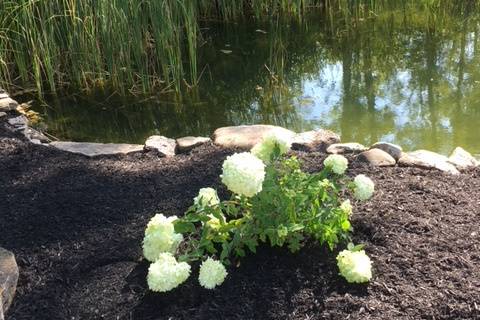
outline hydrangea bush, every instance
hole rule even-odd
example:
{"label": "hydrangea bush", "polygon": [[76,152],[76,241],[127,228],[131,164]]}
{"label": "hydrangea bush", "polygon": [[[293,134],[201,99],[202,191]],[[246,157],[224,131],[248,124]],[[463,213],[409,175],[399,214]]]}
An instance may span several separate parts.
{"label": "hydrangea bush", "polygon": [[[357,200],[368,200],[374,193],[374,183],[367,176],[359,175],[352,181],[344,175],[348,167],[348,160],[340,155],[330,155],[324,160],[324,169],[316,173],[307,173],[301,170],[301,164],[295,156],[285,157],[290,148],[288,141],[269,135],[249,152],[237,153],[227,157],[222,166],[221,180],[232,193],[231,199],[221,201],[213,188],[202,188],[183,217],[167,217],[158,213],[148,223],[143,244],[145,258],[152,262],[147,278],[150,290],[164,292],[172,289],[186,281],[190,274],[190,262],[202,261],[198,279],[201,286],[207,289],[212,289],[222,284],[227,275],[225,266],[246,255],[247,251],[255,253],[259,243],[267,243],[273,246],[286,246],[293,252],[298,251],[309,238],[334,250],[338,244],[350,243],[352,205],[349,199],[342,199],[345,189],[349,189]],[[341,275],[349,282],[368,282],[372,276],[370,259],[359,246],[349,245],[348,249],[341,251],[337,257],[337,263]]]}

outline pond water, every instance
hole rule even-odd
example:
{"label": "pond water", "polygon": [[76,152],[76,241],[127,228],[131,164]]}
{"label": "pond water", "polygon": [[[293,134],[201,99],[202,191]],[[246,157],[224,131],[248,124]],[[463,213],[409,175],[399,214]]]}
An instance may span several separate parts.
{"label": "pond water", "polygon": [[199,64],[203,71],[199,87],[180,97],[158,95],[148,98],[122,99],[113,95],[82,96],[74,95],[47,100],[47,105],[36,102],[33,108],[42,114],[49,133],[60,138],[76,141],[117,142],[143,143],[148,135],[159,134],[171,137],[190,135],[209,135],[220,126],[262,123],[279,125],[298,131],[316,128],[328,128],[340,134],[343,142],[354,141],[368,145],[380,140],[398,143],[408,150],[424,148],[447,154],[458,144],[476,155],[480,152],[480,47],[479,38],[480,16],[476,10],[462,10],[440,14],[433,14],[420,10],[399,8],[360,13],[354,16],[330,15],[319,12],[312,13],[301,22],[281,21],[229,24],[205,23],[203,30],[203,42],[199,54]]}

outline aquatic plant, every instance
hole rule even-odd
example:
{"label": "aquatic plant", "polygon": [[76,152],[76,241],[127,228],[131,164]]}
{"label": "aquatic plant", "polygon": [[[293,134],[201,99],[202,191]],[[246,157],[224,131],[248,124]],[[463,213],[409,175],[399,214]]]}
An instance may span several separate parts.
{"label": "aquatic plant", "polygon": [[227,21],[252,16],[259,18],[282,12],[299,16],[307,7],[317,4],[315,0],[276,1],[258,0],[250,2],[242,0],[220,1],[201,0],[195,1],[162,0],[154,1],[122,0],[118,1],[100,0],[60,0],[52,1],[6,0],[0,2],[0,85],[12,90],[18,86],[35,87],[39,95],[45,92],[54,92],[67,86],[87,90],[109,88],[120,93],[151,92],[156,89],[178,91],[183,87],[196,86],[200,76],[197,65],[197,48],[202,39],[198,21],[213,18]]}

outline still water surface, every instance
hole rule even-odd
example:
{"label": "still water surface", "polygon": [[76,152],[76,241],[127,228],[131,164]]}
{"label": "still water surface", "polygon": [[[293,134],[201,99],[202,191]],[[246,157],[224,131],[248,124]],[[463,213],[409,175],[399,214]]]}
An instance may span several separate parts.
{"label": "still water surface", "polygon": [[408,150],[424,148],[447,154],[458,144],[475,154],[480,154],[480,44],[479,39],[480,15],[476,10],[435,15],[419,10],[401,8],[361,14],[355,17],[333,16],[317,13],[312,14],[301,23],[281,21],[221,25],[209,23],[204,26],[204,41],[200,51],[199,64],[204,69],[200,86],[196,90],[177,98],[161,95],[149,98],[123,99],[113,96],[84,97],[80,94],[48,101],[48,106],[36,102],[34,108],[41,113],[50,133],[60,138],[78,141],[116,142],[142,143],[147,136],[157,134],[173,137],[189,135],[209,135],[220,126],[262,123],[279,125],[298,131],[316,128],[328,128],[340,134],[343,141],[355,141],[368,145],[380,140],[398,143]]}

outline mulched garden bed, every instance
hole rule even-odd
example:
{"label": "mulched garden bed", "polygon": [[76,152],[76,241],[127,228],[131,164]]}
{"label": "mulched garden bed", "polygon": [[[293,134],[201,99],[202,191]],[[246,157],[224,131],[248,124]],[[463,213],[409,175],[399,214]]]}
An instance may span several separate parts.
{"label": "mulched garden bed", "polygon": [[[366,250],[374,264],[374,278],[369,285],[350,285],[337,274],[334,254],[311,243],[297,254],[290,254],[287,249],[262,247],[257,254],[246,257],[239,266],[230,267],[228,279],[217,290],[209,291],[198,286],[195,267],[188,282],[165,295],[148,292],[145,279],[148,265],[142,260],[141,243],[146,223],[155,212],[180,215],[190,205],[199,188],[208,186],[219,187],[221,197],[227,196],[219,181],[221,163],[231,151],[208,145],[172,159],[161,159],[152,154],[141,154],[119,157],[88,158],[30,144],[0,130],[0,245],[15,252],[20,269],[20,278],[16,297],[7,317],[11,319],[326,319],[480,319],[480,170],[474,170],[459,176],[448,176],[439,172],[409,168],[373,168],[353,163],[348,174],[366,173],[375,181],[377,190],[372,200],[354,206],[354,242],[366,244]],[[324,155],[318,153],[299,153],[308,171],[320,170]]]}

